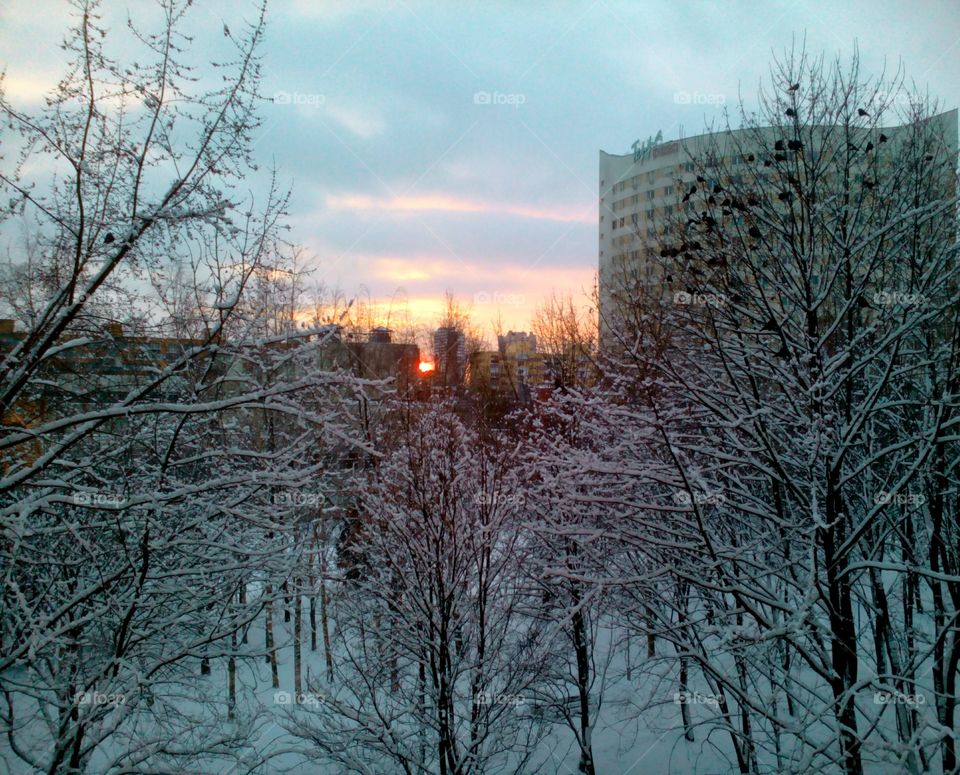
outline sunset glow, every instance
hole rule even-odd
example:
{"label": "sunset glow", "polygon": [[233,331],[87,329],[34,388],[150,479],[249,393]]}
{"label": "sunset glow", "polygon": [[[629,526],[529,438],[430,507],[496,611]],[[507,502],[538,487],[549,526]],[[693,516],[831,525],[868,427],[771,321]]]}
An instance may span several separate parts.
{"label": "sunset glow", "polygon": [[435,365],[431,362],[421,361],[418,367],[419,371],[423,374],[430,373],[435,370]]}

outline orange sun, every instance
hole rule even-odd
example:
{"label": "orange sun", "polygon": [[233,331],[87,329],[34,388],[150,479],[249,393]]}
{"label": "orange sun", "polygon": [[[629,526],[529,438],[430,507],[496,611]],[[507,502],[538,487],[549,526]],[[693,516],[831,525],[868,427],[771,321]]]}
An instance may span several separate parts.
{"label": "orange sun", "polygon": [[424,361],[421,361],[418,367],[419,371],[424,374],[435,371],[435,367],[433,363]]}

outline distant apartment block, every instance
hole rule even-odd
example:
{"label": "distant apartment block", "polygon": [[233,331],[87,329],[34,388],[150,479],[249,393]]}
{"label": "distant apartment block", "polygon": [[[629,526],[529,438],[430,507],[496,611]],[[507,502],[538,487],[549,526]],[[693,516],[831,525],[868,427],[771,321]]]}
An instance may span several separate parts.
{"label": "distant apartment block", "polygon": [[487,390],[522,401],[529,400],[533,389],[542,385],[547,381],[548,356],[537,351],[537,338],[533,334],[512,331],[498,337],[499,350],[495,351],[483,351],[473,354],[470,361],[471,387],[480,390]]}

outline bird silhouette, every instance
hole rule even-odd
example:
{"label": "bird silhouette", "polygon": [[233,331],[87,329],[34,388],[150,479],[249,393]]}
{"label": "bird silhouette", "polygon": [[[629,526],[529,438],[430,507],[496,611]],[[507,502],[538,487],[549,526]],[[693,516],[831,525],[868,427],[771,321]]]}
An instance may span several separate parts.
{"label": "bird silhouette", "polygon": [[870,115],[869,113],[862,108],[858,108],[858,116],[863,117],[869,117]]}
{"label": "bird silhouette", "polygon": [[755,161],[755,157],[754,154],[749,154],[747,157],[747,161],[750,162],[751,162]]}
{"label": "bird silhouette", "polygon": [[865,147],[865,152],[869,152],[873,150],[874,149],[874,145],[872,142],[868,142],[866,146]]}
{"label": "bird silhouette", "polygon": [[776,140],[775,143],[775,150],[780,151],[784,150],[785,149],[783,140]]}
{"label": "bird silhouette", "polygon": [[793,197],[792,193],[788,191],[778,193],[778,200],[786,202],[792,201]]}
{"label": "bird silhouette", "polygon": [[769,320],[767,320],[761,328],[761,331],[768,332],[775,332],[781,330],[775,319],[771,317]]}
{"label": "bird silhouette", "polygon": [[787,90],[789,92],[794,92],[798,90],[801,84],[797,83],[789,86]]}
{"label": "bird silhouette", "polygon": [[714,194],[718,194],[723,192],[723,187],[718,184],[716,184],[713,188],[713,192]]}
{"label": "bird silhouette", "polygon": [[865,180],[863,183],[864,188],[869,189],[873,189],[875,185],[875,181]]}
{"label": "bird silhouette", "polygon": [[705,183],[706,181],[702,176],[698,175],[696,178],[697,182],[700,183]]}
{"label": "bird silhouette", "polygon": [[230,37],[230,32],[228,27],[226,23],[224,23],[223,26],[223,31],[224,37]]}
{"label": "bird silhouette", "polygon": [[115,241],[115,236],[111,233],[107,233],[104,238],[104,242],[105,244],[109,244]]}
{"label": "bird silhouette", "polygon": [[883,143],[885,143],[888,139],[888,138],[885,134],[881,133],[878,138],[878,142]]}
{"label": "bird silhouette", "polygon": [[751,237],[755,239],[759,239],[762,237],[762,233],[756,225],[749,227],[748,233]]}
{"label": "bird silhouette", "polygon": [[765,167],[769,167],[772,166],[772,161],[769,159],[765,159],[763,163]]}
{"label": "bird silhouette", "polygon": [[797,116],[796,111],[791,108],[787,108],[785,112],[785,115],[792,118]]}
{"label": "bird silhouette", "polygon": [[779,153],[776,153],[774,157],[776,161],[781,162],[786,161],[787,157],[783,154]]}
{"label": "bird silhouette", "polygon": [[788,149],[790,150],[797,151],[802,150],[803,146],[802,142],[798,140],[788,140]]}

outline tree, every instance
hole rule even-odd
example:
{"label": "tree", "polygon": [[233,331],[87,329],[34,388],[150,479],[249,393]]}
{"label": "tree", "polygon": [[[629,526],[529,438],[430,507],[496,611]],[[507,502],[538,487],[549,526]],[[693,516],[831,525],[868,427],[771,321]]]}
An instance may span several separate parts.
{"label": "tree", "polygon": [[[955,559],[943,541],[957,537],[941,509],[956,498],[955,485],[944,475],[955,387],[957,319],[956,192],[956,118],[915,99],[897,128],[885,123],[903,91],[901,78],[869,80],[853,62],[828,64],[799,52],[776,64],[756,114],[741,109],[739,131],[714,132],[686,142],[692,170],[679,178],[675,214],[652,259],[658,269],[653,284],[620,288],[625,318],[642,325],[620,331],[621,361],[635,376],[640,421],[659,435],[654,465],[639,480],[661,492],[661,502],[638,507],[635,542],[649,536],[645,513],[681,511],[676,539],[686,548],[671,575],[687,587],[656,632],[698,664],[719,705],[714,721],[730,732],[740,771],[835,771],[861,775],[868,760],[895,761],[908,772],[929,770],[939,752],[942,772],[955,772],[955,630],[951,622]],[[829,722],[833,745],[826,750],[818,726]],[[763,701],[754,687],[766,683],[772,702]],[[895,729],[895,744],[884,741],[886,724]],[[890,578],[896,578],[902,591],[890,596]]]}
{"label": "tree", "polygon": [[534,730],[530,717],[521,714],[540,651],[536,635],[518,613],[525,590],[520,571],[526,552],[517,515],[520,504],[512,495],[514,479],[509,456],[465,426],[447,404],[401,406],[395,421],[383,430],[384,457],[363,479],[359,506],[362,520],[363,571],[345,580],[338,606],[340,641],[333,682],[318,709],[291,718],[289,729],[314,744],[323,758],[345,772],[390,771],[459,775],[491,771],[524,772],[531,753]]}
{"label": "tree", "polygon": [[575,304],[572,295],[558,296],[555,292],[535,309],[530,329],[536,335],[539,349],[552,355],[555,382],[564,387],[576,387],[589,383],[597,371],[597,322],[590,316],[591,310],[584,311]]}
{"label": "tree", "polygon": [[[234,183],[256,170],[249,151],[257,119],[258,45],[263,33],[263,10],[237,34],[224,29],[224,45],[233,50],[212,84],[191,62],[184,28],[191,3],[167,1],[156,29],[128,26],[143,56],[136,64],[111,60],[107,49],[120,33],[102,27],[97,2],[78,2],[65,45],[74,63],[42,109],[28,115],[0,96],[4,123],[19,135],[19,159],[0,169],[5,217],[30,221],[28,263],[17,268],[35,290],[27,306],[13,309],[24,329],[4,351],[0,370],[0,458],[0,570],[4,579],[0,610],[0,702],[11,768],[51,773],[209,770],[230,761],[255,766],[263,759],[249,742],[257,728],[257,717],[237,709],[237,662],[263,655],[262,650],[242,648],[242,635],[272,598],[300,560],[297,527],[304,514],[277,494],[310,491],[323,449],[352,441],[337,407],[351,382],[316,366],[325,345],[323,329],[291,333],[265,301],[250,298],[268,272],[290,276],[289,256],[276,236],[286,197],[272,184],[264,202],[243,201],[234,194]],[[226,666],[227,695],[205,686],[196,664]],[[50,177],[42,180],[28,162],[42,154]],[[184,698],[212,698],[198,707]]]}

